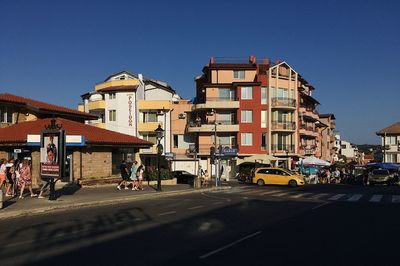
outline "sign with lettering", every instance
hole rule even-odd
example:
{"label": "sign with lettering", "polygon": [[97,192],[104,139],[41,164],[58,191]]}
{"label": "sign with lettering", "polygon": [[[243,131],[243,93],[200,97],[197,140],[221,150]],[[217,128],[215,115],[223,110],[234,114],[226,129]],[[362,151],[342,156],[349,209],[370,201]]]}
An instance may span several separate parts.
{"label": "sign with lettering", "polygon": [[128,94],[128,125],[131,126],[133,125],[132,107],[133,101],[132,102],[133,96],[131,93],[129,96]]}
{"label": "sign with lettering", "polygon": [[53,131],[43,131],[41,135],[40,161],[40,172],[42,178],[57,178],[61,177],[64,165],[64,159],[65,135],[63,130],[57,130]]}

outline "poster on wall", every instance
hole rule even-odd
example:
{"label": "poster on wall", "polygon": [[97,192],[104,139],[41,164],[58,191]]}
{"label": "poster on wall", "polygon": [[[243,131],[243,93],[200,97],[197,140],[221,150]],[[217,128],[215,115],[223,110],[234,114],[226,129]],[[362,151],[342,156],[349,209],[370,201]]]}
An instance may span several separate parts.
{"label": "poster on wall", "polygon": [[41,137],[40,160],[40,164],[41,174],[42,178],[58,178],[62,176],[63,167],[64,147],[65,141],[64,135],[64,131],[43,131]]}

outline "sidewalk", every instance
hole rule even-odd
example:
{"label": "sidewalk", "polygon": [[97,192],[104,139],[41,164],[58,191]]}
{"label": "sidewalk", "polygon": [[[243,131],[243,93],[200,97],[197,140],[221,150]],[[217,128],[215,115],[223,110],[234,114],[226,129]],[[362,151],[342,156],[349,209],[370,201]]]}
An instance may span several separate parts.
{"label": "sidewalk", "polygon": [[3,209],[0,209],[0,219],[4,219],[35,214],[39,214],[51,211],[56,211],[75,208],[113,204],[121,203],[158,197],[163,197],[216,190],[225,189],[230,189],[230,186],[213,187],[201,189],[194,189],[188,185],[182,184],[176,185],[166,185],[162,187],[162,192],[155,191],[155,187],[149,186],[145,186],[143,191],[135,191],[122,189],[120,192],[115,185],[108,185],[88,187],[81,188],[77,186],[66,186],[56,189],[57,196],[57,200],[53,201],[48,200],[48,195],[45,199],[31,198],[27,192],[24,199],[5,197],[3,204]]}

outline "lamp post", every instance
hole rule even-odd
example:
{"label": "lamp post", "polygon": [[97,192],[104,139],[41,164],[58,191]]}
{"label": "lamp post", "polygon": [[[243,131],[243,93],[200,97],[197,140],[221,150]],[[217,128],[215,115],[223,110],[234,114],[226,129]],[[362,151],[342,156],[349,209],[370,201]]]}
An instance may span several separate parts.
{"label": "lamp post", "polygon": [[160,143],[162,139],[164,136],[164,130],[162,129],[160,123],[155,131],[156,132],[157,144],[157,191],[161,191],[161,185],[160,166],[160,158],[163,152],[163,145]]}
{"label": "lamp post", "polygon": [[[214,115],[214,150],[215,154],[217,150],[217,125],[216,114],[216,110],[214,109],[212,109],[212,111]],[[219,174],[218,164],[216,161],[220,159],[215,158],[217,157],[215,156],[214,164],[215,174],[215,181],[216,188],[218,185],[218,178]]]}

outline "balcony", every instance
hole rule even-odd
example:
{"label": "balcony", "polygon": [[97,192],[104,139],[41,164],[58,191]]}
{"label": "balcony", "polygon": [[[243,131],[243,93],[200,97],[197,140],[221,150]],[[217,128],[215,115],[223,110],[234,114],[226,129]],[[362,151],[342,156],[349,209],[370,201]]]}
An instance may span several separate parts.
{"label": "balcony", "polygon": [[316,153],[316,146],[314,145],[304,145],[300,147],[300,151],[302,155],[307,155],[305,156],[311,155],[315,155]]}
{"label": "balcony", "polygon": [[88,103],[88,107],[89,111],[98,110],[104,110],[105,108],[105,100],[98,100],[96,101],[92,101]]}
{"label": "balcony", "polygon": [[314,138],[318,136],[318,134],[317,129],[316,129],[312,126],[304,124],[302,124],[299,129],[299,134],[305,136],[312,137]]}
{"label": "balcony", "polygon": [[238,132],[239,130],[239,125],[237,121],[231,120],[217,120],[215,125],[214,121],[210,121],[207,123],[200,123],[193,121],[189,121],[188,125],[187,126],[187,132],[189,133],[210,132]]}
{"label": "balcony", "polygon": [[238,109],[240,104],[237,98],[238,97],[207,97],[205,103],[201,103],[193,105],[193,109],[199,110],[200,109]]}
{"label": "balcony", "polygon": [[299,112],[304,119],[309,118],[309,119],[314,121],[319,119],[319,117],[317,111],[304,107],[300,107],[299,110]]}
{"label": "balcony", "polygon": [[284,154],[289,153],[295,153],[295,145],[278,144],[274,144],[271,146],[272,152],[277,153],[282,153]]}
{"label": "balcony", "polygon": [[172,105],[170,101],[166,100],[139,100],[138,102],[138,106],[139,110],[170,110]]}
{"label": "balcony", "polygon": [[272,125],[271,130],[276,131],[295,131],[296,129],[296,123],[294,122],[288,122],[272,121]]}
{"label": "balcony", "polygon": [[295,109],[296,107],[296,100],[291,98],[281,97],[273,97],[271,103],[272,108],[289,109]]}
{"label": "balcony", "polygon": [[[200,145],[195,145],[194,149],[192,148],[187,150],[186,154],[189,155],[194,155],[195,153],[198,155],[209,155],[210,153],[210,148],[214,146],[213,144],[198,144]],[[229,144],[221,144],[222,148],[238,149],[237,145]]]}
{"label": "balcony", "polygon": [[138,125],[138,131],[141,132],[153,132],[156,128],[157,130],[158,125],[161,125],[162,129],[163,127],[163,123],[161,122],[139,122]]}

